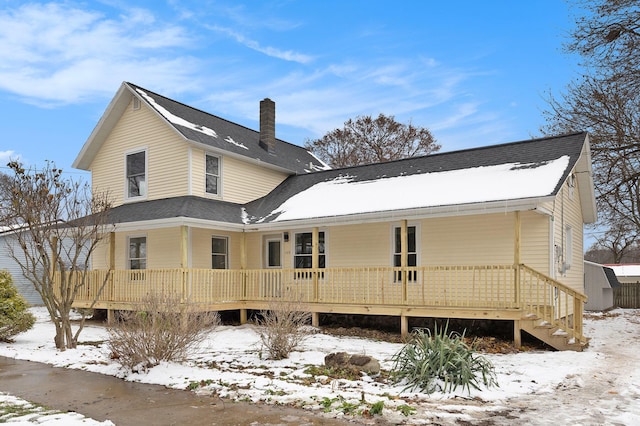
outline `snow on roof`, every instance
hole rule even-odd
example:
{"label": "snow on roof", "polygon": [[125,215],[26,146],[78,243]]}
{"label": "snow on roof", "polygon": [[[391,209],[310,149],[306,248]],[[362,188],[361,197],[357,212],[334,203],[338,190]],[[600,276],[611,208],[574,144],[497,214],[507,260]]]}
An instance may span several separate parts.
{"label": "snow on roof", "polygon": [[218,138],[216,131],[207,127],[192,123],[182,118],[175,115],[162,106],[157,103],[154,99],[141,89],[137,88],[136,87],[136,91],[142,95],[162,116],[172,123],[183,126],[210,136]]}
{"label": "snow on roof", "polygon": [[280,221],[405,209],[430,207],[547,196],[551,195],[569,164],[570,156],[564,155],[556,159],[539,163],[508,163],[447,171],[407,175],[363,181],[357,181],[349,175],[338,177],[328,181],[318,183],[290,198],[269,214],[263,220],[273,216],[278,216],[272,221]]}
{"label": "snow on roof", "polygon": [[640,276],[640,264],[607,264],[606,266],[614,270],[615,274],[619,277],[632,276]]}

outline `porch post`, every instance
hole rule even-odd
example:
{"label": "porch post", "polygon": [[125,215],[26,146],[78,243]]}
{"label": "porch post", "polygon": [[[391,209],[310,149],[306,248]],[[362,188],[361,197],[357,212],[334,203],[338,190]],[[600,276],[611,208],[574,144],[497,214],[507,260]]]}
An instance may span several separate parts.
{"label": "porch post", "polygon": [[520,307],[521,303],[520,273],[521,255],[521,216],[519,211],[515,211],[514,240],[514,275],[515,297],[515,302],[517,307]]}
{"label": "porch post", "polygon": [[408,299],[407,284],[407,277],[408,273],[406,269],[408,265],[408,227],[407,220],[401,220],[401,264],[402,290],[403,302],[406,303]]}
{"label": "porch post", "polygon": [[409,325],[408,320],[409,318],[403,314],[401,314],[401,337],[407,337],[409,334]]}
{"label": "porch post", "polygon": [[181,303],[187,303],[189,298],[188,279],[188,227],[189,226],[183,225],[180,228],[180,259],[182,282],[182,286],[181,290],[182,294]]}
{"label": "porch post", "polygon": [[313,280],[313,301],[316,302],[318,301],[318,278],[319,258],[319,227],[314,227],[312,231],[312,266],[313,274],[312,272]]}
{"label": "porch post", "polygon": [[520,320],[514,320],[514,345],[516,348],[520,348],[522,344],[522,340],[521,327]]}
{"label": "porch post", "polygon": [[[242,279],[241,286],[242,284],[242,291],[243,299],[246,300],[247,296],[247,273],[246,275],[247,262],[246,233],[243,231],[240,238],[240,267],[242,271],[241,275]],[[248,314],[247,309],[240,309],[240,320],[241,324],[246,324],[248,319]]]}
{"label": "porch post", "polygon": [[188,226],[182,224],[180,231],[181,232],[180,239],[180,244],[181,264],[181,268],[185,269],[188,268]]}
{"label": "porch post", "polygon": [[[521,242],[521,220],[520,211],[515,211],[514,238],[514,279],[515,301],[516,307],[520,308],[521,306],[520,269],[521,260],[520,256]],[[517,349],[521,347],[521,325],[520,320],[514,320],[514,345]]]}
{"label": "porch post", "polygon": [[[109,239],[109,281],[108,300],[112,299],[113,292],[114,278],[115,267],[116,241],[116,236],[115,232],[110,232]],[[114,319],[114,311],[111,309],[107,309],[107,322],[112,323]]]}

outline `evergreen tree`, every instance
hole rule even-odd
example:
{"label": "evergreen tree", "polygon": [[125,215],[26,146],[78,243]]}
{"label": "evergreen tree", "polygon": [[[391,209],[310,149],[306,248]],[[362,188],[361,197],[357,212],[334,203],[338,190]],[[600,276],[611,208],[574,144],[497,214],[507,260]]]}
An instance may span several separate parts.
{"label": "evergreen tree", "polygon": [[28,305],[24,298],[18,292],[11,275],[7,270],[0,270],[0,341],[9,341],[11,337],[28,330],[35,324],[35,317],[28,310]]}

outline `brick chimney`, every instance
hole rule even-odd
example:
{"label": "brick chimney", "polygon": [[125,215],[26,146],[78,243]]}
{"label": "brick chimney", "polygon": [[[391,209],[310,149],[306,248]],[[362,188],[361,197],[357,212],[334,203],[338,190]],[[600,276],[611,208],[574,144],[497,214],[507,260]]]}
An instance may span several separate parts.
{"label": "brick chimney", "polygon": [[275,153],[275,103],[267,97],[260,102],[260,136],[259,145],[270,153]]}

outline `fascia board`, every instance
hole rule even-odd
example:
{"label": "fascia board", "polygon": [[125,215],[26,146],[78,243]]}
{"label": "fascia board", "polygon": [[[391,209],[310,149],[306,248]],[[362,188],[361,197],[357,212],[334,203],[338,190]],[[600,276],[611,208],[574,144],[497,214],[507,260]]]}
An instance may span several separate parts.
{"label": "fascia board", "polygon": [[467,215],[501,213],[534,210],[542,204],[555,200],[555,196],[547,196],[517,200],[508,200],[480,203],[399,210],[318,218],[294,220],[261,224],[252,224],[244,226],[247,232],[255,232],[273,230],[284,230],[296,227],[315,226],[350,225],[376,222],[397,221],[403,219],[417,219],[460,216]]}
{"label": "fascia board", "polygon": [[130,95],[132,92],[127,84],[123,83],[103,114],[72,164],[72,167],[81,170],[88,170],[95,156],[113,128],[130,102],[131,96],[126,96],[128,92]]}
{"label": "fascia board", "polygon": [[154,220],[128,222],[124,222],[115,224],[115,232],[126,231],[133,231],[165,228],[181,226],[186,226],[235,232],[242,232],[245,226],[246,225],[192,218],[180,217],[178,218],[170,218]]}
{"label": "fascia board", "polygon": [[589,137],[587,134],[580,157],[577,162],[575,170],[576,170],[576,177],[578,182],[578,186],[584,223],[594,223],[597,219],[597,209],[595,197],[591,155],[590,150],[590,144]]}

